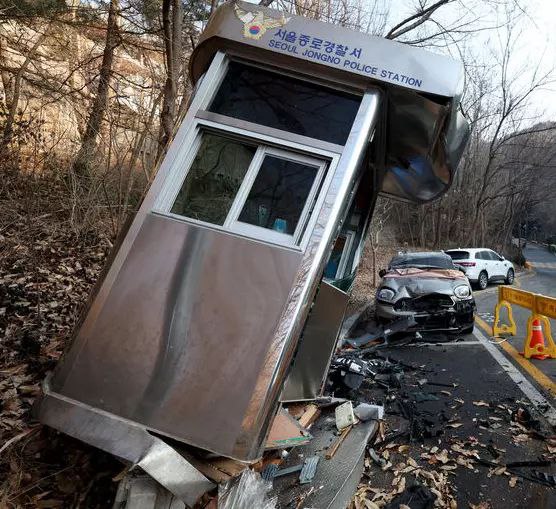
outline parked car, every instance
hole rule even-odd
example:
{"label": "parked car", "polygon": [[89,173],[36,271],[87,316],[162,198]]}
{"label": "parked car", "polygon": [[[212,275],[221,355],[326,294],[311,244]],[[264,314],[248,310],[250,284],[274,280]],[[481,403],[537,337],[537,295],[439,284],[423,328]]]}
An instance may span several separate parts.
{"label": "parked car", "polygon": [[441,331],[469,333],[473,330],[475,305],[470,284],[463,271],[455,266],[450,256],[442,252],[413,252],[411,253],[402,253],[392,258],[387,269],[379,272],[382,279],[376,294],[376,317],[379,322],[390,322],[400,318],[413,317],[417,323],[415,330]]}
{"label": "parked car", "polygon": [[515,270],[513,264],[497,253],[489,249],[483,248],[459,248],[445,251],[452,259],[455,265],[464,268],[469,281],[480,289],[485,289],[490,281],[503,281],[507,284],[512,285],[515,279]]}

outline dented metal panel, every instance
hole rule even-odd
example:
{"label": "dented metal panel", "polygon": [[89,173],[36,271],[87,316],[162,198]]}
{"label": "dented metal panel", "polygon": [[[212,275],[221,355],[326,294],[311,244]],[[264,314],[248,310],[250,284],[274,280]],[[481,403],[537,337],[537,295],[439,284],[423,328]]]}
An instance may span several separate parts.
{"label": "dented metal panel", "polygon": [[65,362],[52,381],[52,391],[140,424],[147,428],[221,454],[241,458],[255,457],[259,446],[252,441],[252,417],[248,410],[257,379],[267,367],[265,363],[269,350],[273,348],[275,335],[301,260],[301,253],[240,238],[211,229],[149,214],[146,219],[125,263],[97,315],[87,317],[73,346],[71,362]]}
{"label": "dented metal panel", "polygon": [[[464,75],[462,63],[448,57],[378,37],[337,26],[242,2],[224,4],[215,11],[190,59],[190,70],[194,81],[199,80],[217,51],[223,50],[261,62],[271,62],[312,78],[335,81],[340,85],[364,89],[370,85],[387,90],[385,105],[388,111],[383,128],[386,136],[386,169],[382,192],[386,195],[419,203],[428,202],[438,198],[449,189],[470,133],[469,124],[459,110]],[[311,44],[301,42],[300,33],[319,44],[325,41],[350,48],[345,54],[315,49]]]}
{"label": "dented metal panel", "polygon": [[320,286],[300,341],[300,345],[281,397],[281,402],[309,400],[316,398],[320,393],[327,374],[331,359],[342,323],[345,311],[349,298],[348,294],[323,281]]}
{"label": "dented metal panel", "polygon": [[44,395],[36,410],[42,422],[73,437],[93,445],[141,468],[189,506],[193,506],[204,493],[213,488],[214,484],[192,466],[184,457],[158,437],[153,436],[140,426],[100,411],[82,403],[50,392],[48,381],[44,385]]}

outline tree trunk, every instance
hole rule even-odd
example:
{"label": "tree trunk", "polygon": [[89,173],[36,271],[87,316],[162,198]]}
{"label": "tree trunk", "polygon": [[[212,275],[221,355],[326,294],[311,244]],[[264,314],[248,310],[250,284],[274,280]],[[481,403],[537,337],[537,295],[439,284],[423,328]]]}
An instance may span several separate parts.
{"label": "tree trunk", "polygon": [[161,120],[157,160],[161,156],[172,136],[176,120],[176,104],[177,98],[178,80],[180,72],[180,57],[182,50],[182,5],[180,0],[163,0],[162,9],[162,17],[166,66],[166,78],[163,93],[163,101],[161,113]]}
{"label": "tree trunk", "polygon": [[83,137],[81,146],[75,159],[73,167],[74,171],[77,176],[86,176],[90,174],[90,166],[97,147],[97,139],[108,104],[108,96],[110,83],[112,75],[112,70],[115,50],[120,42],[118,20],[119,0],[110,0],[107,25],[105,44],[102,61],[99,74],[97,92],[92,104]]}
{"label": "tree trunk", "polygon": [[27,53],[24,61],[11,80],[10,86],[6,90],[6,117],[1,139],[0,144],[0,153],[5,151],[12,139],[14,123],[19,103],[21,91],[21,86],[24,74],[32,60],[37,50],[47,36],[50,26],[50,22],[46,27],[43,33],[39,35]]}

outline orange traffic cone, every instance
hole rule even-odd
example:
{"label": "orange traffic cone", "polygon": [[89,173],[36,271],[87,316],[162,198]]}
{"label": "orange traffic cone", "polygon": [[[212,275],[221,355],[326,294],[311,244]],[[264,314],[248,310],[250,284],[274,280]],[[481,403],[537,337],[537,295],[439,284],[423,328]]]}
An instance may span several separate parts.
{"label": "orange traffic cone", "polygon": [[520,355],[524,355],[527,358],[531,357],[537,359],[543,360],[549,357],[549,355],[538,353],[532,354],[531,351],[540,352],[546,351],[545,339],[542,331],[542,327],[539,319],[534,319],[532,322],[532,330],[531,337],[529,342],[529,346],[525,349],[529,355],[527,355],[523,352],[520,352]]}

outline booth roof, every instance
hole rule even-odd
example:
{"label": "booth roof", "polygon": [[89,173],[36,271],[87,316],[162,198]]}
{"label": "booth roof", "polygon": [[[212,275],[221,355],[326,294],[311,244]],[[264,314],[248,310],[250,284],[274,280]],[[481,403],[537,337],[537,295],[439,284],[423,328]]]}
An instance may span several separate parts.
{"label": "booth roof", "polygon": [[[381,84],[393,85],[413,90],[450,98],[460,96],[463,82],[463,65],[454,59],[418,48],[335,25],[285,13],[245,2],[230,3],[222,5],[214,12],[191,58],[191,73],[195,82],[206,69],[218,45],[214,39],[220,39],[223,45],[247,45],[261,50],[261,54],[268,53],[268,61],[272,63],[272,54],[276,53],[300,59],[300,67],[305,60],[360,76]],[[212,39],[213,44],[206,44]]]}

